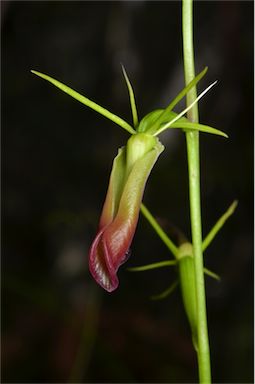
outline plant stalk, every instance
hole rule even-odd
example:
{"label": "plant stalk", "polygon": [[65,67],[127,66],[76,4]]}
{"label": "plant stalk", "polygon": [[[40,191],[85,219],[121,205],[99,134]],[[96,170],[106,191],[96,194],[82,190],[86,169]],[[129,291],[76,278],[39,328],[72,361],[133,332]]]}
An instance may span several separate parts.
{"label": "plant stalk", "polygon": [[[203,263],[202,240],[201,210],[200,199],[200,170],[199,147],[199,132],[195,131],[186,133],[187,152],[188,160],[189,185],[190,213],[191,227],[195,269],[197,308],[197,324],[198,346],[197,352],[199,373],[199,383],[211,383],[210,355],[207,324],[206,302]],[[188,84],[195,76],[194,60],[193,37],[193,0],[183,0],[182,9],[183,50],[184,60],[185,83]],[[198,107],[196,103],[187,113],[188,119],[192,122],[198,123],[199,120]],[[193,87],[188,93],[186,98],[188,107],[197,97],[196,87]]]}

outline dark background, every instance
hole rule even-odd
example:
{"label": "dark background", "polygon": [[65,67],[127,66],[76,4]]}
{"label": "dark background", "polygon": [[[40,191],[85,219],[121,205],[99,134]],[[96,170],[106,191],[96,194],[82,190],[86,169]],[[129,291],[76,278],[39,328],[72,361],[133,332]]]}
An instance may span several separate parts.
{"label": "dark background", "polygon": [[[181,382],[197,382],[196,358],[190,340],[190,332],[183,310],[179,289],[164,301],[150,301],[150,295],[161,292],[175,280],[175,271],[166,269],[134,274],[127,271],[127,267],[168,259],[170,255],[142,216],[132,246],[132,257],[119,271],[120,287],[110,295],[98,287],[89,274],[87,263],[88,249],[95,235],[113,159],[129,136],[125,131],[30,73],[31,68],[51,75],[131,122],[128,95],[119,64],[124,64],[135,89],[140,118],[155,108],[165,106],[184,86],[182,56],[181,23],[181,2],[72,2],[2,1],[2,321],[2,382]],[[214,383],[253,383],[253,2],[237,1],[195,2],[194,16],[196,67],[198,73],[208,64],[209,72],[199,85],[200,91],[217,78],[219,83],[200,101],[200,121],[227,132],[229,139],[201,134],[201,166],[203,231],[205,235],[234,199],[240,200],[237,211],[225,225],[205,254],[205,265],[221,276],[221,283],[206,277],[209,329]],[[185,137],[180,131],[174,130],[162,135],[161,139],[166,147],[150,177],[144,200],[153,213],[163,222],[166,230],[172,222],[190,237]]]}

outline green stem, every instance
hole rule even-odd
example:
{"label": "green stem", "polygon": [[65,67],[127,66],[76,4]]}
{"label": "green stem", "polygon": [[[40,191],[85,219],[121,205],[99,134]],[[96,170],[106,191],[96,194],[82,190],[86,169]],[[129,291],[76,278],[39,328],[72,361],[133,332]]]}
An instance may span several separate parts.
{"label": "green stem", "polygon": [[[199,377],[200,383],[211,383],[210,356],[207,325],[206,303],[203,264],[202,241],[201,211],[200,202],[200,171],[199,148],[199,133],[195,131],[193,132],[186,132],[187,149],[188,159],[189,184],[191,225],[195,270],[196,285],[197,313],[198,354]],[[184,60],[185,82],[187,85],[195,76],[193,40],[193,4],[192,0],[183,0],[183,15],[182,19],[183,25],[183,48]],[[199,119],[197,103],[188,112],[188,119],[192,122],[198,123]],[[187,107],[197,98],[196,86],[187,94]]]}

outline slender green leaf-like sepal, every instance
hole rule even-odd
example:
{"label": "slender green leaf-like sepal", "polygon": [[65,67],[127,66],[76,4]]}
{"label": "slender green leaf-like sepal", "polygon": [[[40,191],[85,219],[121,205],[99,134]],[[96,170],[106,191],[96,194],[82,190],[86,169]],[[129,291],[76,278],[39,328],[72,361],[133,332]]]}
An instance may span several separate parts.
{"label": "slender green leaf-like sepal", "polygon": [[41,73],[37,71],[31,70],[32,73],[42,78],[51,83],[58,88],[73,98],[92,109],[120,126],[131,134],[132,134],[136,133],[134,129],[125,121],[121,118],[102,107],[96,103],[92,101],[86,97],[80,94],[71,88],[67,86],[55,79],[45,74]]}
{"label": "slender green leaf-like sepal", "polygon": [[124,67],[122,64],[122,69],[125,80],[128,88],[130,100],[132,114],[134,127],[136,128],[138,125],[138,118],[137,109],[136,105],[134,92],[131,84],[128,77]]}
{"label": "slender green leaf-like sepal", "polygon": [[[227,134],[219,130],[214,128],[207,125],[196,123],[191,122],[185,117],[179,117],[178,119],[178,114],[170,110],[165,116],[162,122],[162,126],[175,119],[175,122],[170,124],[169,129],[173,128],[182,129],[185,131],[190,130],[198,131],[206,133],[213,134],[221,136],[228,138]],[[144,117],[141,121],[138,127],[138,132],[149,132],[150,128],[153,124],[158,118],[158,117],[162,112],[162,108],[151,112]]]}
{"label": "slender green leaf-like sepal", "polygon": [[196,104],[197,104],[200,99],[218,82],[216,80],[215,82],[208,86],[192,103],[174,118],[164,125],[159,128],[155,131],[153,130],[155,129],[150,129],[146,132],[154,135],[158,135],[168,128],[174,123],[178,120],[185,114]]}
{"label": "slender green leaf-like sepal", "polygon": [[207,74],[208,67],[205,67],[188,85],[175,97],[173,101],[169,104],[164,113],[168,111],[171,111],[186,94],[205,76],[206,72]]}
{"label": "slender green leaf-like sepal", "polygon": [[209,67],[205,67],[203,71],[202,71],[184,88],[171,102],[162,112],[158,117],[158,118],[151,127],[151,132],[152,134],[157,131],[160,125],[166,120],[166,116],[188,92],[203,78],[206,73]]}
{"label": "slender green leaf-like sepal", "polygon": [[228,135],[221,131],[212,127],[205,125],[197,123],[194,123],[187,121],[188,122],[178,121],[174,123],[168,128],[180,128],[184,130],[193,130],[211,134],[222,136],[226,138],[228,138]]}

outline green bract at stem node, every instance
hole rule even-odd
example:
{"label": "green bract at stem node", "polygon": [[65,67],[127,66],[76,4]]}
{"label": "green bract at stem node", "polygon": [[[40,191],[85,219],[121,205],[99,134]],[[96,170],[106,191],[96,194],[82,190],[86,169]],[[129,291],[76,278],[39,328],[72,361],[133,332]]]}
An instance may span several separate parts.
{"label": "green bract at stem node", "polygon": [[166,260],[168,261],[163,261],[150,264],[144,266],[134,267],[128,268],[129,271],[140,272],[140,271],[144,271],[161,268],[164,267],[169,267],[174,266],[178,263],[177,262],[176,260]]}
{"label": "green bract at stem node", "polygon": [[149,298],[152,300],[162,300],[169,296],[174,291],[177,286],[178,286],[179,282],[177,280],[175,281],[165,290],[159,294],[153,295]]}
{"label": "green bract at stem node", "polygon": [[206,237],[203,241],[202,246],[203,251],[205,251],[212,241],[216,235],[223,226],[228,218],[234,213],[236,208],[238,204],[238,202],[236,199],[230,206],[227,210],[220,218],[213,227],[210,231]]}
{"label": "green bract at stem node", "polygon": [[160,238],[169,250],[174,256],[176,258],[177,258],[178,252],[178,248],[173,242],[162,228],[158,223],[157,221],[145,205],[142,202],[140,209],[142,213],[147,220]]}

